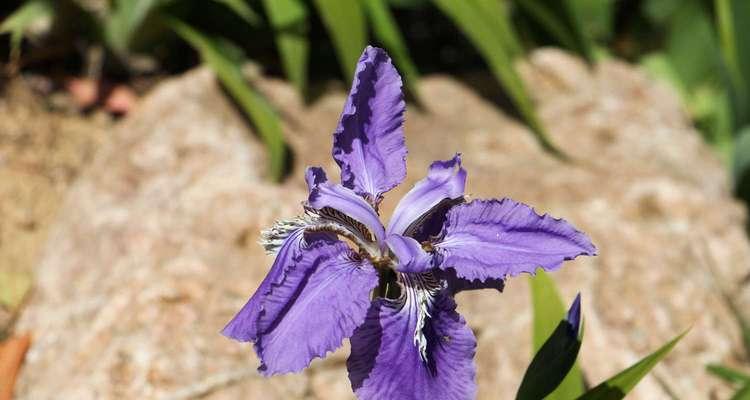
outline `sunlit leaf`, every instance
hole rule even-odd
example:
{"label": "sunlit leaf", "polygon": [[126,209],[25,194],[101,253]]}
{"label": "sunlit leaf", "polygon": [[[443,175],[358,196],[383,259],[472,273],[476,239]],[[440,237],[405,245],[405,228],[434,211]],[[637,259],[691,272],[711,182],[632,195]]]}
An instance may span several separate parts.
{"label": "sunlit leaf", "polygon": [[667,25],[668,29],[667,38],[665,45],[665,53],[670,60],[672,65],[686,90],[690,91],[709,80],[718,81],[720,71],[718,42],[712,25],[709,11],[700,0],[684,0],[671,16]]}
{"label": "sunlit leaf", "polygon": [[577,399],[580,400],[616,400],[623,399],[651,370],[657,364],[662,360],[687,333],[687,331],[685,331],[649,355],[645,357],[638,362],[598,385]]}
{"label": "sunlit leaf", "polygon": [[[561,320],[565,318],[566,313],[560,296],[553,281],[547,273],[540,269],[535,276],[530,278],[530,282],[533,312],[533,352],[538,353],[547,340],[559,326]],[[584,392],[583,378],[579,367],[575,362],[565,377],[555,391],[545,398],[552,400],[561,400],[574,398]]]}
{"label": "sunlit leaf", "polygon": [[400,31],[395,21],[388,8],[386,0],[361,0],[364,5],[376,38],[388,51],[404,77],[404,82],[407,88],[414,97],[418,99],[419,97],[417,85],[418,84],[419,74],[415,65],[410,56]]}
{"label": "sunlit leaf", "polygon": [[0,271],[0,306],[1,306],[13,311],[22,303],[31,286],[31,276],[27,273],[22,272]]}
{"label": "sunlit leaf", "polygon": [[285,74],[300,94],[304,94],[307,86],[307,70],[309,54],[308,25],[308,11],[305,4],[302,0],[264,0],[263,3],[267,14],[275,32],[275,37]]}
{"label": "sunlit leaf", "polygon": [[231,10],[237,15],[242,18],[245,22],[252,26],[256,27],[261,25],[261,19],[259,15],[247,4],[245,0],[212,0],[218,3],[222,4]]}
{"label": "sunlit leaf", "polygon": [[10,33],[11,55],[11,59],[17,59],[20,49],[21,40],[25,31],[33,24],[38,21],[47,18],[51,18],[54,13],[54,6],[52,0],[31,0],[26,2],[5,19],[0,26],[0,33]]}
{"label": "sunlit leaf", "polygon": [[363,7],[360,1],[352,0],[315,0],[316,7],[334,45],[343,72],[348,81],[352,81],[358,60],[367,43],[367,30]]}
{"label": "sunlit leaf", "polygon": [[268,150],[270,159],[269,172],[271,178],[276,181],[281,179],[284,171],[286,156],[286,149],[280,124],[278,117],[266,100],[246,82],[241,71],[241,61],[232,56],[232,51],[225,51],[226,44],[214,37],[202,33],[176,19],[170,18],[164,18],[168,25],[181,37],[199,52],[204,62],[212,69],[231,95],[237,102],[253,123]]}
{"label": "sunlit leaf", "polygon": [[525,121],[534,133],[542,146],[557,155],[562,155],[548,138],[544,129],[538,118],[531,99],[522,80],[515,69],[511,52],[504,44],[513,39],[498,36],[499,31],[487,17],[485,12],[486,7],[482,5],[485,0],[467,0],[463,1],[443,0],[433,0],[440,10],[450,18],[463,32],[477,49],[489,66],[493,74],[509,96]]}
{"label": "sunlit leaf", "polygon": [[583,335],[580,310],[580,296],[577,296],[566,318],[561,320],[555,329],[538,350],[525,373],[516,397],[517,400],[557,399],[572,399],[582,394],[584,389],[580,375],[575,380],[569,379],[567,383],[563,383],[570,370],[574,367],[581,344]]}
{"label": "sunlit leaf", "polygon": [[730,383],[746,384],[750,384],[750,375],[740,371],[722,365],[714,364],[709,364],[706,368],[708,372]]}
{"label": "sunlit leaf", "polygon": [[750,400],[750,384],[746,384],[746,385],[739,389],[730,399],[731,400]]}

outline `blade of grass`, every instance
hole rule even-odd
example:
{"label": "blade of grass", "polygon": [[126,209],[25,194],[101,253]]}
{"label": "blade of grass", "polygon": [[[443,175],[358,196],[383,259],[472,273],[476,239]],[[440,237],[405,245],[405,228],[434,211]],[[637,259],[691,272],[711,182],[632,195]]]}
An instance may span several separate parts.
{"label": "blade of grass", "polygon": [[710,364],[706,366],[708,372],[730,383],[741,384],[750,384],[750,376],[742,372],[722,365],[716,364]]}
{"label": "blade of grass", "polygon": [[16,63],[20,55],[20,45],[25,30],[31,25],[37,21],[44,18],[52,17],[54,13],[54,6],[51,0],[30,0],[17,9],[0,24],[0,34],[5,33],[10,33],[10,58],[12,62]]}
{"label": "blade of grass", "polygon": [[687,334],[688,330],[674,338],[652,353],[631,366],[598,385],[578,398],[578,400],[619,400],[624,398],[651,370],[657,364],[666,356],[683,337]]}
{"label": "blade of grass", "polygon": [[212,0],[218,3],[222,4],[231,10],[240,17],[247,23],[251,26],[256,27],[261,26],[262,22],[260,16],[243,0]]}
{"label": "blade of grass", "polygon": [[343,72],[348,81],[352,81],[358,60],[367,43],[367,31],[365,18],[361,3],[354,0],[314,0],[316,7],[334,45]]}
{"label": "blade of grass", "polygon": [[212,36],[206,35],[178,20],[170,17],[165,17],[165,22],[181,37],[199,52],[204,62],[212,69],[231,95],[241,107],[255,126],[269,153],[269,176],[275,181],[279,181],[283,176],[286,160],[286,149],[280,124],[278,117],[266,100],[246,82],[241,71],[241,61],[237,60],[230,56],[231,52],[223,51],[224,44]]}
{"label": "blade of grass", "polygon": [[[560,320],[565,318],[566,312],[558,291],[553,281],[548,274],[540,269],[535,276],[530,278],[530,282],[533,311],[533,347],[534,353],[538,352],[555,330]],[[549,400],[565,400],[574,398],[584,392],[583,376],[579,367],[576,362],[557,388],[545,398]]]}
{"label": "blade of grass", "polygon": [[498,28],[493,28],[491,23],[487,22],[483,12],[484,8],[478,4],[478,0],[455,1],[451,0],[433,0],[437,7],[452,20],[463,32],[477,49],[489,66],[492,73],[508,94],[521,115],[543,148],[560,157],[565,157],[549,139],[544,128],[538,118],[531,99],[521,79],[515,69],[510,51],[503,44],[508,38],[497,37]]}
{"label": "blade of grass", "polygon": [[275,33],[275,38],[284,71],[286,76],[301,95],[305,95],[307,83],[307,71],[309,55],[308,24],[308,11],[303,1],[299,0],[264,0],[263,4]]}
{"label": "blade of grass", "polygon": [[361,0],[364,5],[376,38],[379,40],[388,51],[403,74],[406,87],[415,99],[419,102],[418,84],[419,74],[417,69],[409,54],[402,35],[387,5],[385,0]]}

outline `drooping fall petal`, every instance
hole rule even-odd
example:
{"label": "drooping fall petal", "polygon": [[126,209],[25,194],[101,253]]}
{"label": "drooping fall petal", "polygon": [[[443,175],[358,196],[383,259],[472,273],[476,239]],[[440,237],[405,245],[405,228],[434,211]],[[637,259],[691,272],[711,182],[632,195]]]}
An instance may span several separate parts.
{"label": "drooping fall petal", "polygon": [[262,363],[260,370],[264,375],[270,375],[298,371],[308,366],[313,358],[321,357],[341,346],[343,339],[350,337],[354,331],[364,321],[370,302],[370,292],[378,283],[377,273],[369,262],[360,259],[342,242],[320,242],[306,251],[303,256],[287,273],[283,281],[274,285],[263,301],[263,311],[258,320],[258,338],[255,346]]}

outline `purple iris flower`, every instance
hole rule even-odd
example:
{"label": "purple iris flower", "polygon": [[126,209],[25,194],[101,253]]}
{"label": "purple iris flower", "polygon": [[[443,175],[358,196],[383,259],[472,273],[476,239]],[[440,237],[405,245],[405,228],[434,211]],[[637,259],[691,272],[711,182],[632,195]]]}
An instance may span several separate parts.
{"label": "purple iris flower", "polygon": [[302,216],[278,222],[263,234],[262,243],[277,259],[253,296],[225,328],[222,334],[240,341],[252,341],[261,362],[260,373],[270,375],[301,371],[313,360],[337,349],[347,337],[352,345],[347,365],[352,387],[359,399],[467,399],[476,396],[474,357],[477,339],[457,311],[454,296],[458,291],[485,288],[501,289],[506,278],[523,272],[533,273],[537,267],[552,271],[579,255],[594,255],[596,250],[588,237],[563,220],[537,214],[528,206],[509,199],[465,201],[464,194],[466,175],[459,153],[449,160],[432,162],[425,178],[415,184],[397,205],[386,227],[380,221],[377,208],[384,194],[402,182],[406,175],[406,150],[402,128],[405,108],[401,79],[384,50],[368,46],[359,60],[350,93],[334,135],[333,156],[341,170],[341,184],[328,181],[322,168],[310,167],[305,174],[309,192]]}

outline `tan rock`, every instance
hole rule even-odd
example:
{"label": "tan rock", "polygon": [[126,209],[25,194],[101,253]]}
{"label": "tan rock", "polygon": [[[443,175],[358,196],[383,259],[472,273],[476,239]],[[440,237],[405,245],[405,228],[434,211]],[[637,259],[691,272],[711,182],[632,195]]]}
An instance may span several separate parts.
{"label": "tan rock", "polygon": [[[333,177],[337,174],[330,156],[331,135],[345,98],[342,90],[326,95],[305,109],[285,84],[264,80],[258,83],[282,111],[297,159],[290,181],[280,187],[262,181],[264,153],[206,71],[198,70],[163,84],[143,100],[117,130],[115,143],[101,150],[89,170],[77,181],[51,234],[38,269],[38,289],[18,328],[34,330],[36,338],[22,375],[20,399],[77,398],[174,398],[209,393],[210,398],[351,398],[341,351],[331,360],[316,362],[305,374],[263,379],[247,369],[258,364],[250,348],[224,339],[217,333],[257,286],[271,261],[255,243],[259,231],[275,218],[295,215],[305,194],[301,171],[308,164],[324,165]],[[423,175],[429,162],[462,152],[469,175],[468,190],[475,197],[511,197],[565,218],[592,235],[601,256],[568,263],[555,277],[567,301],[581,290],[587,326],[581,361],[588,381],[594,384],[625,367],[686,328],[693,329],[661,366],[636,389],[631,399],[668,399],[661,380],[681,399],[725,397],[728,389],[705,373],[706,362],[731,361],[740,349],[738,330],[720,294],[721,288],[747,299],[747,287],[740,286],[750,252],[743,229],[744,211],[729,195],[725,169],[692,128],[674,95],[630,66],[609,60],[590,71],[574,58],[552,49],[535,52],[523,71],[554,141],[575,159],[567,164],[541,151],[527,129],[455,79],[439,76],[424,78],[422,91],[428,113],[409,108],[406,129],[410,153],[407,183],[388,195],[382,213],[387,216],[401,194]],[[477,334],[479,399],[512,398],[530,357],[530,307],[525,278],[515,278],[501,296],[492,291],[459,295],[460,310]]]}

